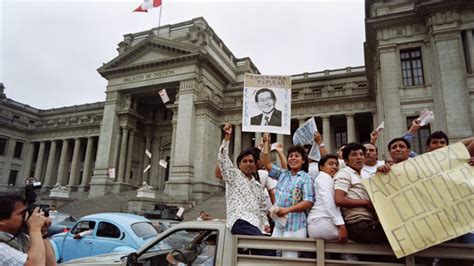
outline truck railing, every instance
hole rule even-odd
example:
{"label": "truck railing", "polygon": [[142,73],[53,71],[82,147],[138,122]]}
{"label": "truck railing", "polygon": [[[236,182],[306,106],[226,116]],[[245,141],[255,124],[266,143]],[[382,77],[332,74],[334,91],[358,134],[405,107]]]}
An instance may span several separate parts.
{"label": "truck railing", "polygon": [[[235,248],[233,256],[233,265],[259,266],[270,265],[361,265],[420,265],[432,264],[434,260],[446,259],[467,262],[471,263],[474,262],[474,244],[453,244],[443,243],[418,252],[400,259],[396,258],[389,244],[369,244],[350,242],[345,244],[341,244],[337,242],[325,241],[321,239],[313,239],[309,238],[305,239],[274,237],[265,237],[234,235],[233,238]],[[237,250],[250,250],[253,249],[298,251],[304,258],[288,258],[243,254],[239,254]],[[342,260],[341,254],[352,254],[358,257],[359,261],[349,260]]]}

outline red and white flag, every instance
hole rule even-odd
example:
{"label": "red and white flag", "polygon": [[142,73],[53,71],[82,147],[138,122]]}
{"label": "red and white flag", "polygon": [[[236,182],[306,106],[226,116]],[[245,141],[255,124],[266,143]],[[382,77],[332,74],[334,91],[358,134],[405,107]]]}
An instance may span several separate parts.
{"label": "red and white flag", "polygon": [[148,12],[148,8],[149,9],[161,6],[162,2],[162,0],[143,0],[145,1],[132,12]]}

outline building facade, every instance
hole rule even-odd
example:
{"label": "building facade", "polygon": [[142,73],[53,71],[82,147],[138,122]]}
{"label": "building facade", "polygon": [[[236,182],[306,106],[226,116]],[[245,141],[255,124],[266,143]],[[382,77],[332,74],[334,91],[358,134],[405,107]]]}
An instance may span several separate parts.
{"label": "building facade", "polygon": [[[57,183],[67,186],[73,191],[86,192],[90,198],[135,188],[145,181],[165,194],[181,200],[201,200],[224,187],[214,176],[217,153],[222,137],[221,128],[226,121],[234,125],[234,137],[231,143],[231,152],[234,157],[244,148],[256,144],[262,135],[241,131],[243,78],[245,73],[261,73],[249,58],[236,58],[202,17],[188,21],[123,36],[124,40],[118,44],[118,56],[97,70],[108,81],[105,102],[46,110],[39,110],[8,98],[2,85],[0,93],[0,187],[4,190],[21,187],[25,177],[33,176],[42,181],[46,190]],[[368,140],[370,133],[379,122],[385,121],[385,130],[378,144],[382,152],[389,139],[402,135],[411,121],[424,108],[434,110],[436,119],[432,124],[420,130],[413,147],[420,152],[424,149],[423,141],[431,131],[444,130],[454,140],[471,136],[474,111],[471,96],[474,87],[471,63],[474,58],[472,36],[474,25],[474,5],[463,1],[368,1],[366,3],[366,21],[365,66],[292,75],[292,134],[307,118],[314,117],[329,149],[334,150],[343,143]],[[275,135],[275,139],[286,147],[291,146],[291,135]],[[171,99],[165,105],[157,93],[164,88]],[[166,169],[160,165],[160,160],[168,162]]]}

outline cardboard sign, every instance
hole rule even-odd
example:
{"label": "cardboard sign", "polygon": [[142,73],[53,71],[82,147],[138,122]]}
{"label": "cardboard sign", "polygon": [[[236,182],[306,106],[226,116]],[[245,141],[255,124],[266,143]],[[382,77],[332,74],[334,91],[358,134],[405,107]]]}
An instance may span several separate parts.
{"label": "cardboard sign", "polygon": [[362,182],[366,187],[391,246],[397,258],[403,257],[467,233],[474,230],[474,168],[466,162],[471,157],[465,146],[460,142],[441,149],[418,156],[393,166],[388,174],[378,174]]}

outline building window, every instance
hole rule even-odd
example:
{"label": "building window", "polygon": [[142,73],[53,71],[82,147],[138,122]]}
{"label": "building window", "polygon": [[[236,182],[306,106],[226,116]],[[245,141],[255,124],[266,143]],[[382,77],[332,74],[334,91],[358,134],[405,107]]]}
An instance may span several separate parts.
{"label": "building window", "polygon": [[[411,150],[416,152],[417,154],[421,154],[426,152],[426,141],[430,134],[431,134],[431,130],[429,124],[420,128],[415,135],[413,141],[409,144],[411,144]],[[417,116],[413,117],[407,117],[407,129],[409,129],[413,121],[414,120],[418,118]]]}
{"label": "building window", "polygon": [[10,173],[8,181],[8,185],[10,186],[14,186],[16,185],[16,181],[18,173],[18,171],[16,170],[11,170]]}
{"label": "building window", "polygon": [[400,52],[401,61],[403,84],[405,87],[412,86],[423,85],[424,83],[423,70],[421,52],[421,48],[414,48],[416,49],[402,50]]}
{"label": "building window", "polygon": [[5,152],[7,144],[7,139],[5,138],[0,138],[0,156],[4,156],[5,154]]}
{"label": "building window", "polygon": [[15,147],[14,154],[14,158],[16,158],[20,159],[21,157],[24,143],[20,142],[16,142]]}

